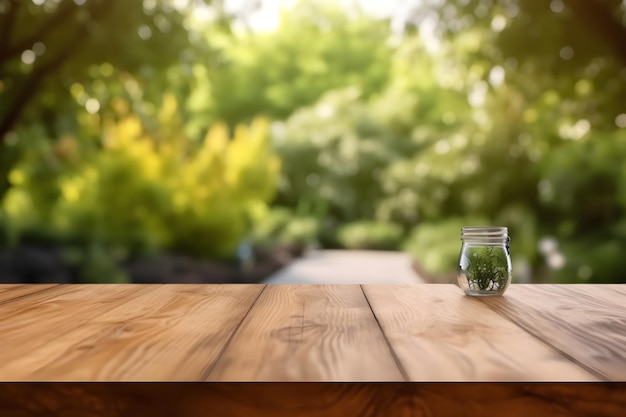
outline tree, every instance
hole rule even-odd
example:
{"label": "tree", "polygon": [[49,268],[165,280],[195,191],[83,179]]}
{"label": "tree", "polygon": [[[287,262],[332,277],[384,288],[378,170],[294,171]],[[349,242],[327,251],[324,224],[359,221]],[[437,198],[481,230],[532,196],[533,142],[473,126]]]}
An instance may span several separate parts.
{"label": "tree", "polygon": [[58,114],[77,107],[69,91],[72,85],[95,80],[102,76],[100,65],[104,64],[122,73],[128,73],[147,83],[158,71],[179,60],[182,52],[190,47],[183,21],[184,15],[165,0],[147,2],[114,0],[58,1],[45,0],[35,1],[8,0],[0,3],[0,197],[8,189],[7,174],[20,155],[19,147],[13,146],[19,139],[17,128],[31,124],[41,124],[52,138],[58,135]]}
{"label": "tree", "polygon": [[200,94],[200,111],[208,111],[217,119],[224,120],[230,124],[247,121],[259,113],[271,118],[286,118],[297,108],[312,104],[329,90],[350,86],[359,88],[365,99],[382,90],[388,80],[391,51],[386,44],[389,33],[388,22],[369,19],[362,15],[350,17],[336,5],[329,2],[302,1],[281,15],[279,27],[271,33],[235,33],[223,42],[223,46],[219,52],[220,58],[207,72],[209,83]]}
{"label": "tree", "polygon": [[[538,268],[543,268],[537,257],[537,241],[540,237],[555,236],[562,252],[545,254],[550,276],[570,280],[574,279],[617,280],[624,261],[613,255],[626,247],[626,236],[621,220],[626,212],[622,183],[624,174],[619,161],[626,159],[624,100],[626,93],[626,73],[623,68],[625,62],[626,10],[622,1],[612,0],[529,2],[510,0],[453,1],[430,7],[437,12],[439,30],[444,50],[448,50],[450,67],[466,76],[466,89],[472,108],[474,122],[462,127],[466,134],[484,144],[478,153],[467,149],[462,157],[467,161],[474,157],[480,169],[451,183],[447,190],[450,196],[474,195],[473,201],[457,201],[456,206],[465,211],[487,214],[492,221],[517,223],[517,230],[529,236],[527,247],[531,262]],[[450,215],[449,211],[437,206],[438,212]],[[462,44],[468,46],[462,54],[458,49]]]}
{"label": "tree", "polygon": [[11,172],[12,187],[5,196],[0,212],[2,225],[10,244],[18,243],[26,236],[49,241],[62,248],[75,246],[81,250],[96,247],[109,251],[122,253],[121,258],[130,258],[163,249],[203,258],[230,258],[258,212],[262,212],[275,191],[279,162],[271,148],[265,120],[257,119],[249,126],[238,126],[232,136],[224,125],[215,125],[199,144],[186,139],[174,95],[166,94],[164,104],[159,112],[157,126],[146,126],[127,103],[118,98],[117,114],[104,116],[103,124],[95,114],[81,119],[86,123],[102,127],[92,139],[100,145],[96,152],[77,146],[78,136],[64,136],[57,145],[58,164],[47,164],[48,154],[31,148]]}

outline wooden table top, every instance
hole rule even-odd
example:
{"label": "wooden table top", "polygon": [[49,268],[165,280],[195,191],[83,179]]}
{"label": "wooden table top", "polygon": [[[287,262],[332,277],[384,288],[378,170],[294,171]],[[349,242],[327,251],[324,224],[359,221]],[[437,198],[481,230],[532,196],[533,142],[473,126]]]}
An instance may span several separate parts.
{"label": "wooden table top", "polygon": [[626,380],[626,285],[512,285],[503,297],[469,298],[456,286],[441,284],[397,285],[201,285],[181,284],[153,285],[46,285],[0,284],[0,381],[428,381],[571,381]]}

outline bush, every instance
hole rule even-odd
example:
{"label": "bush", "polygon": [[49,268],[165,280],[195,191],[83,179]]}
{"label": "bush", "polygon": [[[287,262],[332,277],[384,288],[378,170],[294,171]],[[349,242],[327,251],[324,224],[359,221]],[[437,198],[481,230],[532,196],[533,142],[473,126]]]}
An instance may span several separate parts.
{"label": "bush", "polygon": [[269,209],[266,214],[259,218],[253,230],[251,238],[254,243],[260,246],[292,245],[313,246],[317,243],[320,230],[320,221],[316,217],[300,215],[295,214],[292,210],[281,207]]}
{"label": "bush", "polygon": [[284,206],[309,210],[307,214],[330,218],[340,223],[376,218],[376,208],[385,194],[379,178],[387,167],[403,156],[400,144],[408,142],[405,138],[396,137],[384,126],[377,122],[362,100],[360,92],[355,88],[328,92],[316,105],[298,110],[283,124],[277,124],[274,134],[277,152],[283,161],[280,187],[277,202]]}
{"label": "bush", "polygon": [[403,231],[402,227],[396,224],[392,223],[369,221],[361,221],[346,224],[340,227],[337,232],[337,237],[340,244],[348,249],[398,250],[403,236]]}
{"label": "bush", "polygon": [[273,196],[279,169],[279,160],[273,154],[266,132],[266,123],[260,119],[255,120],[250,127],[238,126],[232,139],[224,125],[215,125],[201,143],[194,143],[186,138],[176,118],[176,102],[171,98],[165,102],[158,129],[153,131],[146,129],[137,115],[129,112],[125,106],[116,117],[105,118],[99,145],[95,150],[81,145],[77,138],[64,138],[65,148],[73,150],[65,157],[53,154],[51,149],[33,149],[11,173],[12,187],[3,200],[3,221],[14,244],[29,231],[56,236],[58,240],[101,248],[83,255],[86,279],[97,280],[95,271],[112,269],[105,261],[107,248],[122,248],[129,254],[150,253],[162,248],[205,258],[231,257],[254,218],[254,213],[260,211]]}
{"label": "bush", "polygon": [[461,245],[461,227],[468,225],[484,225],[489,223],[483,219],[465,219],[456,218],[434,223],[426,223],[416,226],[412,231],[409,237],[405,242],[404,246],[404,250],[410,254],[427,272],[435,274],[447,274],[455,271],[459,257]]}
{"label": "bush", "polygon": [[576,241],[563,240],[558,243],[562,246],[560,250],[563,257],[563,266],[552,271],[553,282],[564,283],[618,283],[623,282],[623,264],[621,260],[626,249],[626,238],[614,236],[608,238],[583,237]]}
{"label": "bush", "polygon": [[126,272],[124,272],[120,266],[122,257],[119,252],[111,248],[107,248],[97,244],[92,244],[85,247],[67,247],[63,249],[62,254],[63,259],[66,264],[75,271],[78,281],[82,283],[128,283],[130,279]]}

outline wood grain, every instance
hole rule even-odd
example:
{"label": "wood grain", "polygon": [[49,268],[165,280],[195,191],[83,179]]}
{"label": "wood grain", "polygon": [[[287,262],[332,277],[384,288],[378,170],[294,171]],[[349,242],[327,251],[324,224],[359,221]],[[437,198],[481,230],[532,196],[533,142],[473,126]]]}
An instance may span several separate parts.
{"label": "wood grain", "polygon": [[620,314],[626,315],[626,286],[617,284],[587,284],[565,285],[554,285],[545,285],[551,292],[555,292],[567,297],[576,297],[588,302],[605,304],[607,308],[613,309]]}
{"label": "wood grain", "polygon": [[598,379],[574,364],[556,351],[548,347],[529,334],[472,297],[465,296],[457,286],[446,284],[433,285],[391,286],[364,285],[363,289],[385,334],[406,372],[413,381],[588,381]]}
{"label": "wood grain", "polygon": [[485,304],[497,312],[507,317],[518,325],[569,357],[603,379],[622,381],[626,381],[626,297],[622,296],[615,298],[615,302],[609,301],[611,289],[578,288],[574,290],[571,286],[553,285],[515,285],[511,286],[504,297],[480,300]]}
{"label": "wood grain", "polygon": [[[259,285],[179,285],[136,286],[141,290],[122,302],[116,301],[114,292],[125,289],[129,292],[132,286],[107,287],[106,291],[94,294],[90,286],[73,286],[65,293],[74,295],[59,307],[58,297],[45,303],[34,304],[26,313],[19,315],[23,321],[45,317],[50,310],[49,303],[57,303],[55,310],[59,311],[59,318],[42,323],[31,322],[26,336],[13,335],[5,340],[2,325],[11,327],[16,317],[8,321],[0,319],[0,338],[11,359],[0,364],[0,380],[41,380],[70,381],[197,380],[213,362],[236,327],[241,321],[263,288]],[[34,340],[39,345],[31,350],[26,339]],[[66,327],[73,324],[72,330]]]}
{"label": "wood grain", "polygon": [[468,298],[454,285],[389,286],[385,285],[276,285],[21,285],[0,285],[0,333],[0,381],[193,381],[197,380],[230,381],[390,381],[408,379],[420,381],[589,380],[599,379],[626,380],[626,285],[512,285],[503,298]]}
{"label": "wood grain", "polygon": [[3,304],[30,294],[42,291],[47,290],[58,285],[56,284],[0,284],[0,304]]}
{"label": "wood grain", "polygon": [[2,360],[0,366],[35,350],[45,346],[52,341],[94,319],[118,305],[133,301],[138,294],[155,290],[157,286],[123,285],[114,285],[110,286],[98,285],[58,285],[47,290],[35,292],[0,306],[0,340],[2,340]]}
{"label": "wood grain", "polygon": [[225,417],[245,416],[254,417],[294,416],[301,417],[342,417],[346,416],[375,417],[399,416],[410,417],[504,416],[509,417],[543,416],[564,417],[623,417],[626,413],[626,385],[593,383],[573,384],[522,384],[518,383],[450,384],[378,383],[356,384],[301,383],[227,384],[107,384],[97,383],[71,384],[0,384],[0,408],[4,415],[12,417],[66,417],[70,416],[93,417],[147,416],[154,417],[203,417],[207,415]]}
{"label": "wood grain", "polygon": [[260,297],[225,350],[207,379],[217,381],[364,381],[372,380],[385,381],[403,379],[376,321],[359,286],[355,285],[269,285]]}

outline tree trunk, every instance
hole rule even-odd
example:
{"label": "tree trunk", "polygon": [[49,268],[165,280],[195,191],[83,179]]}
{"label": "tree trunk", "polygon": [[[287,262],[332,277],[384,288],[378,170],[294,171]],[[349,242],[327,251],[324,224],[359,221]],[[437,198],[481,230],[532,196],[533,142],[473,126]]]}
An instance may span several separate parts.
{"label": "tree trunk", "polygon": [[[67,47],[40,64],[18,84],[14,85],[15,91],[12,97],[2,97],[10,102],[10,105],[5,114],[0,115],[0,202],[10,186],[8,174],[19,157],[18,153],[7,148],[6,140],[7,134],[15,128],[23,112],[36,95],[39,87],[43,80],[59,68],[69,59],[80,51],[80,47],[88,38],[87,24],[82,24],[68,38]],[[75,12],[80,8],[72,0],[66,0],[53,15],[36,30],[33,36],[21,41],[17,41],[15,46],[10,45],[11,35],[9,25],[3,25],[0,30],[5,37],[0,40],[0,76],[4,73],[3,69],[12,58],[24,49],[36,42],[44,39],[47,33],[75,16]],[[91,15],[95,19],[104,19],[115,2],[111,0],[97,2],[93,1],[86,4],[91,7]],[[17,12],[17,5],[10,3],[12,7],[7,15],[15,19]]]}

